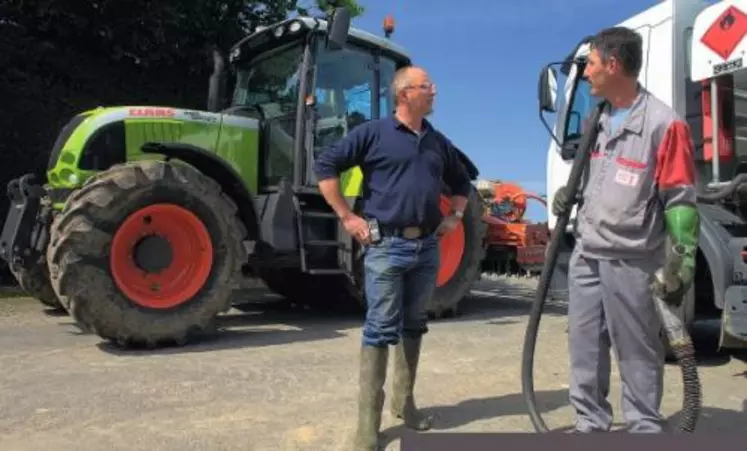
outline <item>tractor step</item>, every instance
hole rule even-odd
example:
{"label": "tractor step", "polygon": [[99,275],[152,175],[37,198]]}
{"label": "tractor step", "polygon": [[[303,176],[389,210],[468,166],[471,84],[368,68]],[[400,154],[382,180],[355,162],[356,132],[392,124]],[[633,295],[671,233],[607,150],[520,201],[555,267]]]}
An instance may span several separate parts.
{"label": "tractor step", "polygon": [[337,221],[337,215],[333,213],[324,212],[316,211],[302,211],[302,217],[308,218],[325,219],[331,219]]}
{"label": "tractor step", "polygon": [[340,247],[344,245],[345,244],[338,241],[326,240],[310,240],[306,242],[307,246],[319,246]]}
{"label": "tractor step", "polygon": [[307,269],[306,273],[313,275],[327,275],[342,274],[346,274],[346,271],[342,269]]}
{"label": "tractor step", "polygon": [[293,204],[296,212],[298,241],[300,253],[301,270],[305,273],[315,275],[347,274],[347,270],[339,263],[346,258],[340,255],[350,251],[351,243],[346,239],[347,235],[340,229],[339,220],[337,216],[318,193],[314,194],[296,192],[293,197]]}

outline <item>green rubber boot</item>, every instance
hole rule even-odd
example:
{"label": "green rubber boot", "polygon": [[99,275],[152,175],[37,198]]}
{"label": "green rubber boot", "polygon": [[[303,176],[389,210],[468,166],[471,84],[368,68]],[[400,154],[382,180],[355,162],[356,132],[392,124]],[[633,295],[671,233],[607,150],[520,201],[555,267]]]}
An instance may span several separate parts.
{"label": "green rubber boot", "polygon": [[413,393],[420,353],[422,338],[404,338],[395,348],[395,355],[393,389],[390,406],[392,414],[404,421],[405,426],[411,429],[423,431],[432,428],[433,417],[420,412],[416,406]]}
{"label": "green rubber boot", "polygon": [[360,359],[359,394],[359,405],[358,420],[354,443],[354,451],[380,451],[379,434],[381,423],[384,394],[383,386],[385,381],[388,358],[388,346],[380,348],[362,345]]}

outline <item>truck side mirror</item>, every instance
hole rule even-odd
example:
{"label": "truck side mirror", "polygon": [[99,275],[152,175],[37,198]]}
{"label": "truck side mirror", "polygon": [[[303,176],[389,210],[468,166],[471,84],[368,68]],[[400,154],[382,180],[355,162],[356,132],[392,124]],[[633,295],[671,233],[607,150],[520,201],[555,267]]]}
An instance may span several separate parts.
{"label": "truck side mirror", "polygon": [[338,50],[342,49],[347,41],[351,20],[350,11],[345,7],[339,7],[334,10],[329,26],[327,37],[327,48],[334,50]]}
{"label": "truck side mirror", "polygon": [[552,113],[556,112],[557,86],[557,75],[555,69],[550,66],[546,66],[542,71],[540,76],[538,89],[539,88],[538,96],[540,111]]}

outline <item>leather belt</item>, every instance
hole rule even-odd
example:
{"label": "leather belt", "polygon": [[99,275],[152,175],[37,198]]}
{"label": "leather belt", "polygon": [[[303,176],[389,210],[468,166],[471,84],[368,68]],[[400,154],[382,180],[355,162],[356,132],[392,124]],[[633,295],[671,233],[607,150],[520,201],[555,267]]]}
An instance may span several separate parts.
{"label": "leather belt", "polygon": [[382,236],[391,236],[400,237],[408,239],[414,239],[429,235],[435,231],[434,229],[416,226],[402,227],[391,227],[383,225],[380,225],[380,229]]}

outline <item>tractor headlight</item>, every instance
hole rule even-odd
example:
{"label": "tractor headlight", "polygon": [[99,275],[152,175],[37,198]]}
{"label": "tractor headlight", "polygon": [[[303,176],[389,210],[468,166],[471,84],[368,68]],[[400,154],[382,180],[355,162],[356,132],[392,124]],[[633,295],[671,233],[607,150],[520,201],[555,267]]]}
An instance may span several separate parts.
{"label": "tractor headlight", "polygon": [[282,36],[284,31],[283,27],[278,27],[273,30],[275,37],[279,38],[280,37]]}
{"label": "tractor headlight", "polygon": [[302,25],[301,24],[300,22],[296,21],[297,22],[293,22],[289,25],[288,29],[291,33],[295,33],[299,31],[300,30]]}

